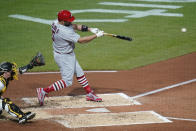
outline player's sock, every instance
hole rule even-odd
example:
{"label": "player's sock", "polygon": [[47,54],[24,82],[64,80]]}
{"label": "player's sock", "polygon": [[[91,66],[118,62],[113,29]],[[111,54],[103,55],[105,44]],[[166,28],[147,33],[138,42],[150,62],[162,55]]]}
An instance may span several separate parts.
{"label": "player's sock", "polygon": [[58,90],[62,89],[66,87],[66,84],[64,80],[61,80],[57,81],[51,85],[46,88],[44,88],[44,91],[47,93],[54,91],[60,91]]}
{"label": "player's sock", "polygon": [[77,77],[77,81],[81,84],[79,85],[83,85],[81,86],[85,89],[86,93],[90,93],[92,91],[89,84],[88,85],[88,81],[84,75],[80,77]]}

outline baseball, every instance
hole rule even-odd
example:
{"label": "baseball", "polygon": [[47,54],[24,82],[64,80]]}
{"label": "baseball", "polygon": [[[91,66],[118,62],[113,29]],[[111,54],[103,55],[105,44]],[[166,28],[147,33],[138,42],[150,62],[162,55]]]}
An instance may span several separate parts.
{"label": "baseball", "polygon": [[182,32],[186,32],[188,30],[186,28],[182,28],[181,31]]}

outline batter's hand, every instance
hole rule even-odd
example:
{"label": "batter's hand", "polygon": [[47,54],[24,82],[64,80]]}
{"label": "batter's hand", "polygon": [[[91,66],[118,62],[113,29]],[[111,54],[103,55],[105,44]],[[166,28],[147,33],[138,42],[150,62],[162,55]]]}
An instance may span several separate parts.
{"label": "batter's hand", "polygon": [[96,34],[97,37],[100,37],[104,35],[104,31],[98,31]]}
{"label": "batter's hand", "polygon": [[91,28],[89,29],[90,31],[91,32],[95,34],[99,32],[100,30],[97,28]]}

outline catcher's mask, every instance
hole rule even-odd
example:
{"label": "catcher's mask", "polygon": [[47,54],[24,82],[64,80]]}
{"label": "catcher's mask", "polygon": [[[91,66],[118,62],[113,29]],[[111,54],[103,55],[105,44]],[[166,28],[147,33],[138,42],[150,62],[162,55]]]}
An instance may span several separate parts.
{"label": "catcher's mask", "polygon": [[16,65],[16,63],[4,62],[0,64],[0,75],[2,75],[6,72],[10,72],[11,73],[11,77],[10,80],[14,80],[14,79],[18,80],[17,63]]}

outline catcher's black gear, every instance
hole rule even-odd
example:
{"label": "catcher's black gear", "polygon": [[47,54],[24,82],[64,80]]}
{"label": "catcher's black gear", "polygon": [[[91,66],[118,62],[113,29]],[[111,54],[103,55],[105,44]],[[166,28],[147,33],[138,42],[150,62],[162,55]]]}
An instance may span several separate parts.
{"label": "catcher's black gear", "polygon": [[12,63],[8,62],[4,62],[0,64],[0,72],[10,72],[12,69]]}
{"label": "catcher's black gear", "polygon": [[3,98],[2,101],[2,108],[8,112],[10,114],[19,118],[23,116],[24,113],[22,112],[20,108],[16,105],[8,98]]}
{"label": "catcher's black gear", "polygon": [[12,102],[9,98],[0,98],[0,103],[2,106],[1,105],[2,109],[1,111],[0,109],[0,114],[2,111],[3,110],[4,110],[8,113],[14,117],[18,118],[18,122],[21,124],[24,124],[26,121],[34,118],[36,114],[34,113],[29,112],[25,113],[19,108],[21,107],[19,107]]}
{"label": "catcher's black gear", "polygon": [[0,64],[0,75],[4,74],[6,72],[11,72],[11,78],[10,76],[9,80],[18,79],[17,72],[17,67],[16,63],[6,62],[4,62]]}
{"label": "catcher's black gear", "polygon": [[41,66],[45,65],[45,63],[43,55],[39,52],[36,54],[37,55],[33,57],[33,58],[28,65],[21,67],[19,69],[20,74],[24,73],[25,72],[30,69],[31,69],[35,66]]}
{"label": "catcher's black gear", "polygon": [[45,65],[45,63],[43,55],[39,52],[35,55],[37,56],[34,56],[32,60],[30,62],[30,66],[33,66],[31,67],[36,66],[41,66]]}
{"label": "catcher's black gear", "polygon": [[34,118],[36,114],[31,112],[28,112],[24,113],[24,114],[21,118],[20,117],[18,123],[20,124],[24,124],[29,120],[30,120]]}

